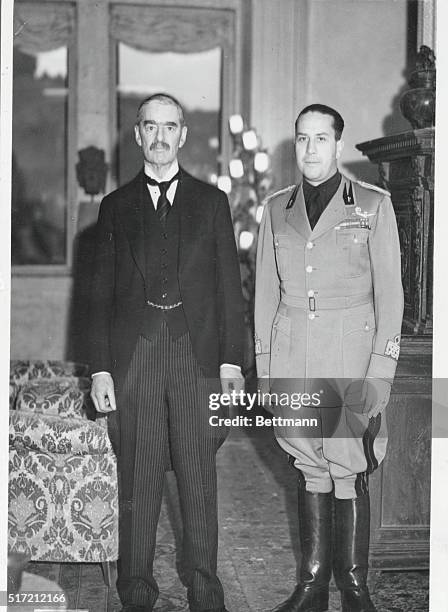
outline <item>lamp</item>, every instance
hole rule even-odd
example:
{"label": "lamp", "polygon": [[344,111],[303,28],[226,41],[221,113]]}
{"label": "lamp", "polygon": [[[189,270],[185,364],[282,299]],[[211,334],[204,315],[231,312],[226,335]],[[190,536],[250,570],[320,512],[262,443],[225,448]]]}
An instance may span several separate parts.
{"label": "lamp", "polygon": [[244,230],[240,232],[239,241],[239,245],[241,249],[247,250],[251,247],[253,243],[255,238],[253,233],[245,230]]}
{"label": "lamp", "polygon": [[238,114],[233,114],[229,119],[229,129],[232,135],[240,134],[242,133],[244,128],[244,124],[242,116]]}
{"label": "lamp", "polygon": [[245,319],[247,336],[245,346],[245,355],[244,364],[246,375],[249,379],[255,377],[255,365],[253,339],[253,326],[255,275],[255,264],[257,244],[258,228],[263,212],[263,201],[272,184],[269,154],[262,146],[261,139],[253,127],[247,128],[241,115],[235,114],[229,118],[229,130],[231,134],[233,148],[232,157],[229,163],[229,177],[218,177],[218,187],[230,194],[229,198],[231,206],[235,235],[239,258],[243,293],[245,301]]}
{"label": "lamp", "polygon": [[232,187],[232,182],[230,177],[226,175],[220,175],[217,180],[217,184],[218,188],[225,192],[227,194],[231,193]]}
{"label": "lamp", "polygon": [[254,161],[254,169],[259,173],[263,173],[267,171],[269,166],[269,157],[266,151],[259,151],[255,154]]}
{"label": "lamp", "polygon": [[229,164],[229,171],[231,178],[235,179],[239,179],[243,177],[244,175],[244,166],[242,160],[237,158],[238,159],[232,159]]}
{"label": "lamp", "polygon": [[253,151],[257,148],[258,144],[258,140],[257,135],[254,129],[251,129],[244,132],[243,132],[242,136],[243,146],[246,151]]}

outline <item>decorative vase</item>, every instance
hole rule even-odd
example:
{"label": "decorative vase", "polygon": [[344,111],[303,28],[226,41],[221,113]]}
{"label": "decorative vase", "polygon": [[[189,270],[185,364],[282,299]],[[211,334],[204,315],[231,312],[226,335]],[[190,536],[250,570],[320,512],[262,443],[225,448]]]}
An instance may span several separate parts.
{"label": "decorative vase", "polygon": [[411,73],[409,80],[409,84],[411,88],[402,95],[400,101],[400,106],[403,116],[410,122],[413,129],[435,126],[435,98],[436,78],[435,57],[432,51],[429,47],[422,45],[417,56],[416,70]]}

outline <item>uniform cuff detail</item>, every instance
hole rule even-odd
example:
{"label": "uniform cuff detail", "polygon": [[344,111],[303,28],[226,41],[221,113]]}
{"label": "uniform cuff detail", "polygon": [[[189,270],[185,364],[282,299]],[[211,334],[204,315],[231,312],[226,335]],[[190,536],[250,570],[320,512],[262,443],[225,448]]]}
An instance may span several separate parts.
{"label": "uniform cuff detail", "polygon": [[386,379],[393,380],[395,373],[397,365],[397,361],[393,358],[375,353],[372,353],[366,375],[366,378],[371,378]]}

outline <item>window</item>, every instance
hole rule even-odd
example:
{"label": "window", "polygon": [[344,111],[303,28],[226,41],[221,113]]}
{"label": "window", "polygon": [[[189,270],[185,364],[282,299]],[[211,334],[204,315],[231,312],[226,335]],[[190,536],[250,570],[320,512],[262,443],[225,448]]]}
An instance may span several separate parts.
{"label": "window", "polygon": [[126,4],[113,4],[110,13],[110,34],[116,45],[117,98],[116,103],[117,138],[115,163],[117,183],[122,184],[133,177],[142,164],[141,153],[134,140],[133,127],[137,108],[142,99],[159,91],[164,91],[178,97],[185,110],[186,122],[190,132],[185,145],[180,152],[179,159],[186,170],[206,181],[226,167],[230,151],[226,119],[229,115],[230,104],[233,111],[234,77],[234,47],[235,15],[233,10],[189,7],[149,6]]}
{"label": "window", "polygon": [[156,53],[136,50],[123,43],[118,43],[118,84],[117,88],[118,136],[118,166],[117,171],[118,183],[122,184],[133,178],[143,161],[140,149],[135,142],[133,127],[135,123],[136,111],[141,100],[155,92],[167,92],[178,98],[184,109],[186,123],[190,132],[185,145],[179,152],[180,164],[195,176],[206,181],[210,180],[211,174],[218,174],[218,160],[220,145],[220,99],[221,49],[217,48],[207,51],[189,54],[173,53]]}
{"label": "window", "polygon": [[53,51],[30,54],[15,48],[14,52],[12,178],[12,265],[37,264],[64,264],[66,257],[67,190],[66,177],[67,161],[66,157],[67,143],[66,131],[67,117],[67,47],[62,47]]}
{"label": "window", "polygon": [[15,30],[13,64],[12,184],[12,265],[17,266],[68,265],[68,259],[69,173],[68,151],[71,134],[68,117],[71,96],[69,92],[69,57],[74,21],[74,6],[68,3],[63,5],[34,2],[16,2],[15,7]]}

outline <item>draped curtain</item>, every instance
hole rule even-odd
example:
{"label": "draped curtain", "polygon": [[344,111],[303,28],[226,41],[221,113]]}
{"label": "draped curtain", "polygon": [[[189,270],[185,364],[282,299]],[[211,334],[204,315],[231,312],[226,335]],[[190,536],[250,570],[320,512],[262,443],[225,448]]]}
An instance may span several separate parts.
{"label": "draped curtain", "polygon": [[18,46],[23,52],[33,54],[49,51],[64,46],[69,46],[75,36],[75,6],[69,3],[39,2],[15,2],[14,11],[14,45]]}
{"label": "draped curtain", "polygon": [[111,16],[110,31],[113,38],[140,50],[154,52],[167,52],[190,53],[206,51],[218,46],[226,50],[233,45],[233,15],[232,11],[195,8],[125,5],[116,4],[111,6]]}

